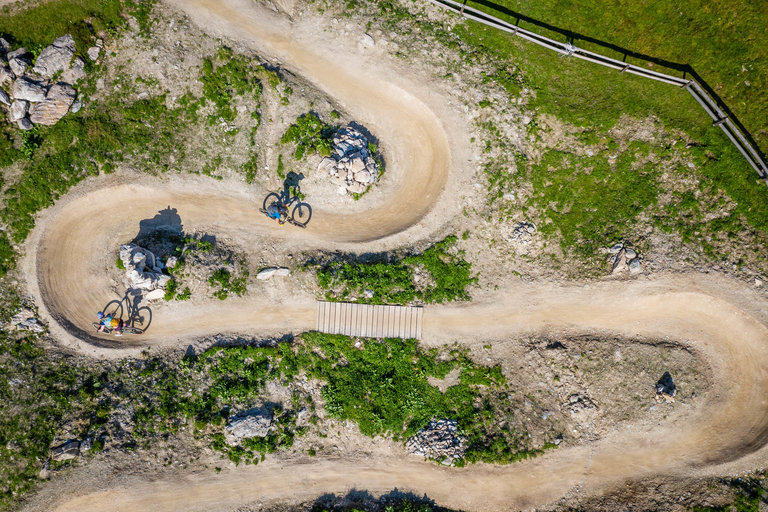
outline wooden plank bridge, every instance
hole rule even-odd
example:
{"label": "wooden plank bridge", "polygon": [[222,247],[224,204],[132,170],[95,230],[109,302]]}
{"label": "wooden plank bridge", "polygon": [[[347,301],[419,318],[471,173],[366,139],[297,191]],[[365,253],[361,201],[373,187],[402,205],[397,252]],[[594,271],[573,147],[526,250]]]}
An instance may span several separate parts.
{"label": "wooden plank bridge", "polygon": [[350,303],[318,301],[317,312],[316,330],[325,333],[364,337],[412,338],[421,339],[422,331],[423,308],[410,306],[373,305]]}

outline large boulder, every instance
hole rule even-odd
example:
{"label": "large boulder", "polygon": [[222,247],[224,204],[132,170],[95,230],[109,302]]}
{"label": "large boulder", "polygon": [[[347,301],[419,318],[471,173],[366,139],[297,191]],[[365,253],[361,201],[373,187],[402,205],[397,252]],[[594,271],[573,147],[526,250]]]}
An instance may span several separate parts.
{"label": "large boulder", "polygon": [[244,439],[256,437],[265,437],[269,433],[272,422],[272,415],[269,410],[260,408],[254,408],[239,414],[232,419],[227,425],[225,431],[225,437],[230,445],[237,445]]}
{"label": "large boulder", "polygon": [[25,47],[21,47],[16,50],[7,53],[6,57],[8,61],[9,61],[15,58],[24,56],[28,53]]}
{"label": "large boulder", "polygon": [[80,441],[69,441],[57,447],[56,447],[51,450],[51,459],[58,461],[63,461],[72,459],[80,455]]}
{"label": "large boulder", "polygon": [[30,120],[36,124],[52,125],[59,121],[69,110],[76,97],[76,91],[71,85],[64,83],[57,83],[51,87],[43,101],[33,106],[30,110]]}
{"label": "large boulder", "polygon": [[0,65],[0,86],[13,81],[16,77],[9,67]]}
{"label": "large boulder", "polygon": [[11,91],[11,95],[18,100],[25,100],[31,102],[43,102],[46,98],[46,88],[40,83],[29,79],[25,77],[19,77],[13,84]]}
{"label": "large boulder", "polygon": [[16,76],[20,76],[24,75],[27,69],[28,65],[26,61],[21,58],[17,57],[17,58],[10,59],[8,63],[11,70]]}
{"label": "large boulder", "polygon": [[22,130],[26,131],[30,130],[35,127],[34,126],[32,122],[26,117],[17,121],[17,126]]}
{"label": "large boulder", "polygon": [[68,34],[58,38],[49,46],[44,49],[37,58],[33,71],[47,78],[51,78],[55,73],[69,68],[75,53],[75,42],[71,35]]}

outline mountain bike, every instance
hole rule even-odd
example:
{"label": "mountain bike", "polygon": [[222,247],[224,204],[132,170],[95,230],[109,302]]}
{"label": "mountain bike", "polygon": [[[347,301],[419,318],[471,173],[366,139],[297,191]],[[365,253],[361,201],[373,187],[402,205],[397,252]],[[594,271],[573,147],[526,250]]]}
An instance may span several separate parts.
{"label": "mountain bike", "polygon": [[261,212],[268,215],[267,208],[275,203],[279,208],[286,221],[298,227],[305,228],[312,216],[312,211],[311,207],[308,203],[302,202],[298,196],[291,197],[285,190],[280,194],[273,192],[269,193],[265,198],[262,205]]}

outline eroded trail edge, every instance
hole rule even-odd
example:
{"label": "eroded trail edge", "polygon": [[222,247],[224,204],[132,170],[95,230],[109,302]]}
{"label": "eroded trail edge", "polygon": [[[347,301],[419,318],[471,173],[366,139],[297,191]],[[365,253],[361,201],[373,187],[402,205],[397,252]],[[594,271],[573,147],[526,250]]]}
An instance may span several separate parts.
{"label": "eroded trail edge", "polygon": [[[677,276],[627,283],[614,282],[570,288],[528,284],[501,294],[490,303],[429,308],[424,318],[424,343],[436,345],[449,342],[482,343],[529,333],[607,333],[630,337],[669,338],[690,346],[712,369],[715,385],[684,424],[630,429],[588,445],[555,450],[533,460],[500,468],[481,464],[459,469],[403,458],[368,460],[360,456],[296,462],[270,460],[256,466],[221,472],[193,472],[180,479],[130,479],[111,489],[84,489],[60,499],[52,508],[61,511],[116,510],[231,510],[254,501],[307,500],[327,492],[340,493],[356,488],[376,493],[398,489],[428,496],[441,505],[474,510],[509,510],[548,504],[576,489],[586,493],[599,492],[626,480],[661,474],[692,474],[725,469],[721,465],[764,457],[768,428],[768,332],[760,315],[766,304],[753,293],[751,305],[738,296],[751,293],[740,284],[722,277]],[[281,59],[372,126],[392,147],[392,192],[363,216],[317,211],[307,232],[281,231],[260,216],[249,192],[191,179],[185,187],[152,180],[129,185],[104,179],[97,188],[65,199],[49,211],[31,237],[28,266],[35,277],[30,285],[55,333],[85,351],[97,350],[80,341],[95,311],[113,297],[103,272],[106,260],[92,259],[93,254],[109,254],[114,240],[131,239],[140,220],[169,204],[176,208],[187,227],[237,235],[245,247],[255,247],[265,235],[293,248],[384,248],[415,239],[434,228],[429,216],[451,214],[444,190],[450,188],[457,158],[446,123],[431,110],[427,101],[373,71],[353,74],[354,59],[325,60],[312,40],[292,36],[292,25],[246,0],[179,0],[171,2],[208,31],[255,44]],[[151,343],[172,344],[223,331],[264,333],[308,330],[314,326],[315,305],[311,296],[298,296],[274,306],[257,297],[191,307],[161,307],[153,321]],[[82,219],[109,219],[96,226]]]}

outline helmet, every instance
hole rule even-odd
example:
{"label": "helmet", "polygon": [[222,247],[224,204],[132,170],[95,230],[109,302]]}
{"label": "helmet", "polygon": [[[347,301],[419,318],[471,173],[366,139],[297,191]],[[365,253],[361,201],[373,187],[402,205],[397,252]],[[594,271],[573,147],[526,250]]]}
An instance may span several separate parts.
{"label": "helmet", "polygon": [[104,313],[100,311],[97,313],[97,317],[100,319],[103,319],[104,317]]}

